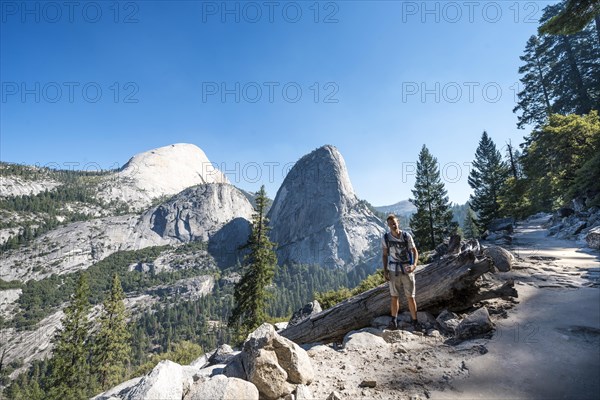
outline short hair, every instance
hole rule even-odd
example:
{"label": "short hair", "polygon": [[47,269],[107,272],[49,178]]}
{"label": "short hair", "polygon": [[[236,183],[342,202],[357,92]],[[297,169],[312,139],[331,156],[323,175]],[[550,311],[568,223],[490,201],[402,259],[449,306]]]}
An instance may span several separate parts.
{"label": "short hair", "polygon": [[397,216],[396,218],[395,214],[389,214],[386,219],[386,222],[390,221],[392,219],[397,220]]}

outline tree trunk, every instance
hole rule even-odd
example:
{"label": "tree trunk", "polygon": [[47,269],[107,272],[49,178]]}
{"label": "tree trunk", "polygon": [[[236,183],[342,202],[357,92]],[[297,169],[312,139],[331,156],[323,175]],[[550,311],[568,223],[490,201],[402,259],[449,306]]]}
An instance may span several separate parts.
{"label": "tree trunk", "polygon": [[[487,294],[480,294],[475,282],[482,274],[495,270],[493,263],[490,258],[477,258],[472,250],[468,250],[455,255],[451,255],[418,269],[415,274],[416,284],[416,300],[418,309],[435,312],[447,308],[451,310],[464,310],[474,303],[477,296],[484,299]],[[390,294],[387,283],[353,297],[331,308],[310,316],[296,325],[284,329],[280,334],[299,344],[319,342],[329,342],[340,340],[349,331],[369,326],[374,318],[383,315],[390,315]],[[400,295],[401,310],[408,310],[406,298]],[[505,288],[497,293],[504,296],[508,293]],[[493,292],[486,296],[497,297]]]}

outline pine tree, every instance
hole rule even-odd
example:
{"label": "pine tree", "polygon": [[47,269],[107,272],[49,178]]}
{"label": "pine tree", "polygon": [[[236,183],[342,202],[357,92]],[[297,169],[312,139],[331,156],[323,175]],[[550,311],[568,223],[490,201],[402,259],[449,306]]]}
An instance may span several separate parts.
{"label": "pine tree", "polygon": [[123,301],[124,295],[119,276],[115,274],[112,281],[112,285],[110,293],[106,298],[103,305],[103,313],[100,319],[100,328],[95,340],[93,363],[94,372],[102,390],[105,390],[121,382],[126,375],[128,361],[132,352],[129,340],[131,336],[127,326],[125,305]]}
{"label": "pine tree", "polygon": [[444,184],[441,180],[437,159],[433,157],[425,145],[423,145],[417,164],[415,188],[412,192],[415,198],[409,200],[416,206],[417,210],[410,220],[410,226],[414,233],[418,246],[424,250],[430,250],[434,248],[443,241],[444,237],[451,233],[456,227],[452,220],[453,218],[450,204]]}
{"label": "pine tree", "polygon": [[573,34],[580,31],[594,19],[599,26],[600,10],[600,2],[597,0],[563,0],[564,6],[562,10],[539,27],[539,32],[548,34],[561,35]]}
{"label": "pine tree", "polygon": [[526,147],[522,159],[524,171],[528,181],[528,197],[532,204],[532,211],[548,211],[568,203],[574,196],[585,196],[594,197],[596,192],[600,191],[598,181],[600,174],[593,164],[599,164],[598,158],[600,142],[600,122],[597,111],[584,116],[574,115],[563,116],[556,114],[552,115],[549,122],[540,129],[532,132],[530,141]]}
{"label": "pine tree", "polygon": [[524,75],[520,80],[523,89],[517,94],[519,99],[517,105],[512,112],[522,111],[522,115],[518,116],[517,128],[522,128],[526,125],[540,126],[547,120],[552,111],[551,99],[552,91],[551,82],[549,78],[550,61],[548,59],[547,48],[548,44],[543,45],[537,36],[531,36],[526,45],[525,50],[525,54],[519,58],[526,63],[519,68],[519,73]]}
{"label": "pine tree", "polygon": [[474,192],[471,196],[470,201],[471,206],[478,216],[478,226],[480,230],[484,231],[492,220],[501,217],[499,198],[509,172],[508,168],[501,155],[494,143],[485,131],[484,131],[475,154],[475,159],[468,178],[469,185],[473,188]]}
{"label": "pine tree", "polygon": [[477,219],[475,214],[469,205],[467,213],[464,219],[463,226],[464,237],[468,239],[473,239],[479,237],[479,231],[477,227],[476,221]]}
{"label": "pine tree", "polygon": [[89,300],[90,290],[86,274],[81,274],[73,297],[70,304],[64,310],[65,315],[62,321],[62,328],[57,331],[53,341],[54,345],[53,356],[50,362],[51,373],[49,379],[48,390],[48,398],[59,400],[78,400],[89,396],[90,380],[91,376],[88,363],[89,349],[89,332],[91,327],[88,317],[90,306]]}
{"label": "pine tree", "polygon": [[[537,129],[547,122],[551,112],[566,115],[571,113],[584,114],[600,109],[600,16],[582,29],[570,35],[541,34],[530,38],[525,49],[525,53],[521,58],[525,63],[520,69],[522,88],[518,94],[518,103],[513,112],[521,111],[517,125],[520,129],[527,125],[532,125]],[[540,23],[545,24],[564,11],[566,1],[545,7]]]}
{"label": "pine tree", "polygon": [[253,215],[252,231],[248,244],[250,253],[246,256],[241,279],[235,286],[234,293],[235,306],[229,321],[230,325],[239,327],[242,335],[254,329],[266,320],[266,301],[268,297],[267,286],[271,284],[277,263],[277,259],[274,250],[275,244],[270,241],[268,235],[269,230],[266,215],[267,198],[264,186],[262,186],[256,196],[256,211]]}

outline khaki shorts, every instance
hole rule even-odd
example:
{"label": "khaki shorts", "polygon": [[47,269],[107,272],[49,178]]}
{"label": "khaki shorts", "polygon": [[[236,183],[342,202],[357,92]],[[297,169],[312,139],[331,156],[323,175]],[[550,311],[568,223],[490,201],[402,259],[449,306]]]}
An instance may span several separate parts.
{"label": "khaki shorts", "polygon": [[407,274],[400,274],[396,277],[394,271],[390,271],[389,276],[390,279],[389,284],[390,293],[392,297],[399,297],[402,288],[406,297],[415,297],[415,277],[414,272]]}

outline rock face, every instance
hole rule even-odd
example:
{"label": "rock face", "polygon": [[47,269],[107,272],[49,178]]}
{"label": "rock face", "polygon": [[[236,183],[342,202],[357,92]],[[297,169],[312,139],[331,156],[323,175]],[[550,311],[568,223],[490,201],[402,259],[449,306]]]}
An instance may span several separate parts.
{"label": "rock face", "polygon": [[260,393],[261,398],[274,399],[287,396],[293,392],[296,384],[309,384],[314,378],[313,368],[307,353],[295,343],[277,334],[273,326],[265,323],[250,334],[244,343],[242,352],[229,362],[223,372],[226,376],[239,378],[247,380],[255,385]]}
{"label": "rock face", "polygon": [[379,250],[378,246],[384,231],[383,224],[355,195],[343,158],[337,149],[331,146],[324,146],[301,158],[289,172],[278,192],[268,215],[271,222],[271,240],[278,244],[277,255],[280,263],[298,263],[313,264],[350,269],[360,262],[362,258],[368,258],[373,250]]}
{"label": "rock face", "polygon": [[106,201],[118,200],[126,203],[136,210],[149,206],[153,199],[176,194],[189,187],[202,184],[213,183],[228,183],[227,179],[219,170],[215,169],[203,151],[195,145],[180,143],[155,149],[136,155],[127,162],[119,172],[104,179],[99,196]]}
{"label": "rock face", "polygon": [[33,180],[27,180],[19,177],[11,176],[10,177],[4,176],[0,176],[0,198],[12,196],[33,195],[37,194],[46,190],[50,191],[61,184],[50,179],[44,179],[32,181]]}
{"label": "rock face", "polygon": [[183,400],[235,400],[239,399],[252,400],[259,400],[259,393],[256,387],[249,382],[236,378],[229,378],[223,375],[217,375],[208,380],[196,382],[190,389],[190,393],[185,396]]}
{"label": "rock face", "polygon": [[235,262],[238,248],[245,244],[250,233],[250,222],[254,209],[243,193],[232,185],[226,184],[208,184],[193,187],[185,190],[166,202],[144,213],[141,218],[136,231],[141,233],[142,237],[153,237],[157,235],[164,241],[178,243],[196,241],[209,242],[209,252],[220,262],[226,264]]}
{"label": "rock face", "polygon": [[226,184],[208,184],[189,188],[168,201],[148,210],[140,216],[130,215],[101,218],[89,221],[75,222],[53,230],[39,237],[30,245],[18,251],[8,251],[0,256],[0,278],[5,280],[22,279],[40,279],[53,273],[61,274],[85,269],[111,254],[120,250],[137,250],[151,246],[168,245],[176,245],[196,240],[207,241],[209,252],[221,263],[235,261],[238,246],[245,243],[250,232],[249,221],[253,212],[253,208],[244,195],[234,186]]}
{"label": "rock face", "polygon": [[589,231],[587,235],[586,236],[586,241],[589,247],[595,249],[600,249],[600,227],[596,227]]}
{"label": "rock face", "polygon": [[183,398],[184,376],[182,366],[166,359],[160,362],[150,373],[141,379],[139,383],[128,392],[126,399],[129,400],[179,400]]}

